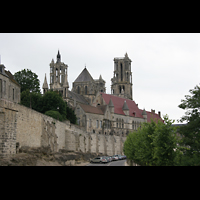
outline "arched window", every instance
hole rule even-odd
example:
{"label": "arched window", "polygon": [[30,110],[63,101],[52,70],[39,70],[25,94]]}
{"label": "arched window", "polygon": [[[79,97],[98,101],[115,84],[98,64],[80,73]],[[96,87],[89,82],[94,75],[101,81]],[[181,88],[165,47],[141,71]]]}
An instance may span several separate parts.
{"label": "arched window", "polygon": [[123,66],[121,62],[121,81],[123,81]]}
{"label": "arched window", "polygon": [[124,120],[122,118],[122,128],[124,128]]}
{"label": "arched window", "polygon": [[116,126],[118,129],[118,117],[116,120]]}
{"label": "arched window", "polygon": [[87,94],[87,86],[85,86],[85,94]]}
{"label": "arched window", "polygon": [[78,85],[77,89],[77,93],[80,94],[80,87]]}

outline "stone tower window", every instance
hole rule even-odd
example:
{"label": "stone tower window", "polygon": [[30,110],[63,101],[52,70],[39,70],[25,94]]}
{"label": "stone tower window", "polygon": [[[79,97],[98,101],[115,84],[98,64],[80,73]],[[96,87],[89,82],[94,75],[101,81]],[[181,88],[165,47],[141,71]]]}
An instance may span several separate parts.
{"label": "stone tower window", "polygon": [[123,66],[121,62],[120,66],[121,64],[121,81],[123,81]]}
{"label": "stone tower window", "polygon": [[85,94],[87,94],[87,86],[85,86]]}

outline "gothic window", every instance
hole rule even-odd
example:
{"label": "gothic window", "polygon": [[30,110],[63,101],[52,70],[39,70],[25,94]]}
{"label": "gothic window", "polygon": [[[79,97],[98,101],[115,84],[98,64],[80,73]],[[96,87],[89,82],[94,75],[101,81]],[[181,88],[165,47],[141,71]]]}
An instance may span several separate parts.
{"label": "gothic window", "polygon": [[13,101],[14,99],[14,87],[13,89]]}
{"label": "gothic window", "polygon": [[121,93],[121,86],[119,86],[119,93]]}
{"label": "gothic window", "polygon": [[124,128],[124,120],[122,118],[122,128]]}
{"label": "gothic window", "polygon": [[56,76],[58,76],[58,69],[56,67]]}
{"label": "gothic window", "polygon": [[0,99],[2,96],[2,79],[0,79]]}
{"label": "gothic window", "polygon": [[118,129],[118,117],[116,120],[116,126]]}
{"label": "gothic window", "polygon": [[87,94],[87,86],[85,86],[85,94]]}
{"label": "gothic window", "polygon": [[51,66],[50,71],[50,73],[53,73],[53,68]]}
{"label": "gothic window", "polygon": [[119,119],[119,128],[121,128],[121,119]]}
{"label": "gothic window", "polygon": [[127,71],[127,81],[129,81],[129,73]]}
{"label": "gothic window", "polygon": [[102,128],[102,121],[100,121],[100,128]]}
{"label": "gothic window", "polygon": [[53,76],[51,76],[51,83],[53,83]]}
{"label": "gothic window", "polygon": [[121,62],[121,81],[123,81],[123,67]]}
{"label": "gothic window", "polygon": [[77,93],[80,94],[80,87],[78,85],[77,89]]}
{"label": "gothic window", "polygon": [[99,122],[100,121],[96,120],[96,128],[100,127],[99,126]]}

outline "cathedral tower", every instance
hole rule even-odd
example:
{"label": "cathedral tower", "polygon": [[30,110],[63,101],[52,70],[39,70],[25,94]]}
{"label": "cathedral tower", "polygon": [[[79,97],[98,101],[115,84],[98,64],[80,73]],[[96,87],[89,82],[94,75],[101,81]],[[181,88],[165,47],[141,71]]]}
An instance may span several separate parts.
{"label": "cathedral tower", "polygon": [[69,87],[68,80],[68,72],[67,74],[68,65],[67,65],[62,62],[61,61],[61,56],[59,51],[58,49],[57,60],[55,64],[53,58],[50,64],[50,89],[52,89],[54,91],[59,91],[63,96],[63,98],[66,98],[67,92]]}
{"label": "cathedral tower", "polygon": [[120,96],[125,98],[132,99],[132,81],[131,62],[132,62],[129,58],[127,53],[126,52],[125,57],[119,58],[114,58],[114,75],[112,79],[111,80],[112,84],[111,85],[111,93],[114,95]]}

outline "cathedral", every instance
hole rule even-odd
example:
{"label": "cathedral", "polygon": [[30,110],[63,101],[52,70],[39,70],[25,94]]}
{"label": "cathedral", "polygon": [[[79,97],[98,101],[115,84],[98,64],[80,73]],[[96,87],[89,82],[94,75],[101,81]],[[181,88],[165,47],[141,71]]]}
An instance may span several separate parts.
{"label": "cathedral", "polygon": [[139,109],[137,104],[133,101],[132,90],[132,81],[131,60],[126,52],[125,57],[118,57],[114,58],[114,69],[113,78],[111,78],[111,94],[106,94],[105,81],[100,74],[99,79],[93,79],[86,67],[82,71],[75,80],[72,85],[72,91],[69,90],[68,75],[67,71],[68,67],[65,63],[61,62],[61,56],[59,51],[58,51],[56,63],[52,58],[50,65],[50,84],[47,83],[46,74],[43,85],[43,94],[49,90],[57,91],[61,93],[64,99],[75,111],[77,118],[77,124],[89,133],[96,133],[108,135],[117,135],[126,136],[130,131],[137,130],[143,122],[150,122],[152,118],[155,120],[162,120],[160,112],[156,115],[155,110],[148,111]]}

